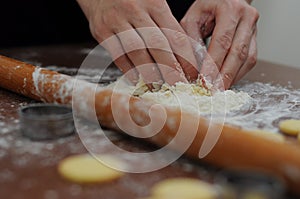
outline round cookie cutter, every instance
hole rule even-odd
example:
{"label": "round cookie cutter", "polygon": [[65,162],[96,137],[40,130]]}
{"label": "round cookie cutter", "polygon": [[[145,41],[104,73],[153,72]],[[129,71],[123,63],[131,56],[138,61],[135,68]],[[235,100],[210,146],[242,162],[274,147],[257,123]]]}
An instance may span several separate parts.
{"label": "round cookie cutter", "polygon": [[20,120],[20,127],[23,135],[31,139],[35,140],[39,140],[54,139],[70,135],[74,133],[74,124],[73,115],[71,107],[65,105],[49,104],[44,104],[34,104],[26,106],[20,108],[19,112]]}

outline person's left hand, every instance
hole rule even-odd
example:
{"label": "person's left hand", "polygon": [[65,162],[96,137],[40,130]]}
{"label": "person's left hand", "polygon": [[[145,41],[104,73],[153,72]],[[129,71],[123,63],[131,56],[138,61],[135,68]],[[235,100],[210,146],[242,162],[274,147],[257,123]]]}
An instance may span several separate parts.
{"label": "person's left hand", "polygon": [[202,74],[212,82],[214,82],[215,87],[219,89],[227,89],[234,83],[239,80],[255,65],[257,56],[256,37],[256,25],[259,15],[256,9],[249,4],[252,0],[196,0],[190,8],[181,22],[182,27],[185,29],[186,33],[196,41],[200,41],[212,35],[211,41],[208,47],[208,55],[204,61],[203,65],[200,72]]}

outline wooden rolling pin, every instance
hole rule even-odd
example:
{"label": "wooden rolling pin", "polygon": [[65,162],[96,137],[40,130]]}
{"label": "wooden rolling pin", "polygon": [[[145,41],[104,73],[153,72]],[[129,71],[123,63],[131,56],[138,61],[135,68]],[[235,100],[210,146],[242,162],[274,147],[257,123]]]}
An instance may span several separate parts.
{"label": "wooden rolling pin", "polygon": [[[221,134],[216,144],[211,152],[201,160],[199,157],[199,151],[209,126],[218,128],[219,124],[210,124],[205,118],[188,113],[182,112],[180,110],[166,107],[167,120],[159,134],[147,140],[164,147],[175,136],[180,124],[181,118],[184,117],[189,121],[182,128],[187,137],[192,131],[191,127],[196,123],[199,122],[195,138],[185,154],[197,160],[205,161],[211,164],[230,169],[239,168],[256,170],[269,172],[283,178],[287,183],[290,190],[300,195],[300,146],[294,143],[270,139],[232,126],[223,126]],[[95,110],[97,117],[101,124],[107,127],[120,130],[120,124],[123,131],[145,134],[156,129],[155,125],[151,126],[143,131],[137,131],[136,127],[129,120],[133,119],[138,125],[146,125],[150,122],[149,113],[149,109],[152,104],[135,97],[120,93],[113,93],[111,89],[97,89],[95,92],[95,85],[83,81],[78,84],[80,88],[75,93],[78,99],[73,101],[73,107],[75,107],[88,117],[93,116],[93,110]],[[41,68],[2,56],[0,56],[0,87],[23,95],[34,99],[52,103],[71,104],[74,97],[73,89],[74,83],[74,78]],[[153,121],[160,121],[162,113],[157,109],[153,108],[151,116]],[[121,115],[126,115],[118,119],[118,126],[113,116],[113,111],[112,106]],[[177,139],[175,145],[172,146],[175,150],[180,148],[181,144],[185,142],[185,139]],[[126,100],[130,102],[129,106],[123,105]],[[128,110],[131,114],[131,117],[126,117]]]}

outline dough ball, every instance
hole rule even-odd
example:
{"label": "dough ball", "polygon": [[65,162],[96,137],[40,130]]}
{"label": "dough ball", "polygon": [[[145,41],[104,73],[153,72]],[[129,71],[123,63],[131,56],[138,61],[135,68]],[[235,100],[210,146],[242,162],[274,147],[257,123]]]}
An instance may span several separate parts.
{"label": "dough ball", "polygon": [[251,192],[247,193],[244,193],[242,197],[244,199],[268,199],[269,197],[262,193],[256,192]]}
{"label": "dough ball", "polygon": [[280,130],[284,133],[289,135],[293,135],[295,136],[299,134],[300,132],[300,120],[291,119],[289,120],[285,120],[280,122],[279,125]]}
{"label": "dough ball", "polygon": [[163,199],[167,198],[178,199],[213,199],[217,198],[217,191],[214,186],[210,184],[196,179],[188,178],[171,178],[173,179],[168,179],[160,182],[154,185],[152,189],[152,197],[150,198],[159,198]]}
{"label": "dough ball", "polygon": [[108,162],[109,165],[120,165],[121,163],[117,160],[110,156],[99,156],[98,159],[90,155],[86,154],[76,155],[68,157],[60,162],[58,166],[58,171],[61,176],[70,181],[78,183],[97,183],[111,181],[116,179],[122,176],[124,174],[120,171],[118,171],[103,164],[100,160],[104,160],[104,162]]}

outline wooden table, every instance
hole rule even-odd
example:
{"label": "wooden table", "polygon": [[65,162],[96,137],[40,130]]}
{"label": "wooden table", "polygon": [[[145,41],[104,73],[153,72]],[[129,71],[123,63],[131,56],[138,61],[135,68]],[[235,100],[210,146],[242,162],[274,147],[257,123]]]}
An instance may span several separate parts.
{"label": "wooden table", "polygon": [[[82,198],[94,199],[92,198],[111,199],[118,198],[129,199],[143,197],[149,195],[149,189],[154,183],[166,178],[182,176],[199,178],[206,181],[213,181],[218,174],[222,170],[211,165],[201,164],[197,163],[185,158],[182,158],[171,165],[163,169],[154,172],[142,174],[127,174],[122,178],[116,181],[104,184],[86,185],[80,185],[68,182],[61,178],[57,172],[57,164],[63,158],[73,154],[85,153],[87,151],[77,134],[68,137],[55,140],[43,141],[34,141],[22,136],[19,127],[19,123],[18,108],[34,101],[0,88],[0,197],[13,199],[26,198],[57,199],[61,198],[68,199]],[[19,48],[0,50],[1,54],[37,65],[46,66],[52,65],[70,67],[79,67],[86,55],[96,44],[76,44],[78,45],[46,46]],[[279,83],[283,85],[287,85],[291,84],[296,88],[300,88],[300,79],[299,81],[300,70],[294,68],[286,67],[270,63],[259,61],[255,69],[245,77],[251,81],[272,82]],[[118,135],[116,132],[106,131],[114,143],[123,148],[133,151],[140,151],[151,150],[155,146],[124,136]],[[110,149],[103,144],[101,150],[109,152]],[[88,139],[91,143],[96,145],[98,143],[93,143],[93,132]]]}

